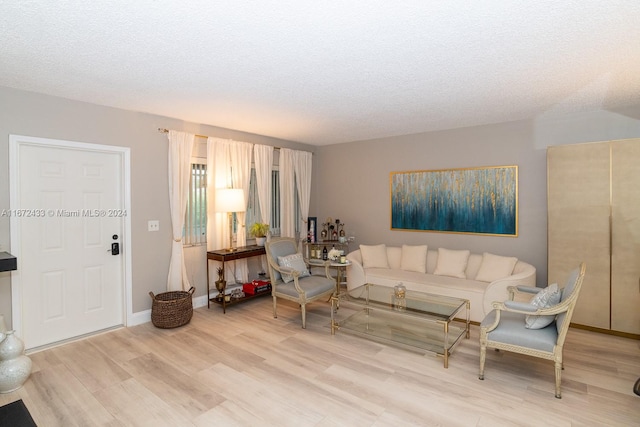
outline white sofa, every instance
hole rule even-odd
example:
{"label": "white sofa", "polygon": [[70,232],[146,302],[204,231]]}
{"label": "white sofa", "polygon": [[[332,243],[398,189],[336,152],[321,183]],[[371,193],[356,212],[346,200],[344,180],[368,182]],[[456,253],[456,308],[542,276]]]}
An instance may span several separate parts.
{"label": "white sofa", "polygon": [[477,254],[466,251],[453,251],[445,249],[429,249],[424,245],[395,247],[383,245],[366,246],[362,244],[359,249],[349,253],[346,258],[352,263],[347,266],[347,286],[349,290],[367,283],[373,283],[392,287],[401,282],[407,289],[447,296],[462,298],[470,300],[470,318],[472,322],[481,322],[486,314],[492,309],[491,305],[492,301],[504,301],[508,299],[508,286],[519,285],[536,287],[536,270],[534,266],[512,257],[505,257],[489,254]]}

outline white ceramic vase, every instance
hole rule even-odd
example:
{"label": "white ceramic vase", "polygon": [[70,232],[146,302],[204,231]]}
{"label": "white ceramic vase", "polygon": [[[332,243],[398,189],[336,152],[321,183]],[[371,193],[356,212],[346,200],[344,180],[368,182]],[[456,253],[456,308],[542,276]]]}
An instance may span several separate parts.
{"label": "white ceramic vase", "polygon": [[30,358],[24,355],[24,343],[14,333],[14,331],[7,331],[3,339],[0,343],[0,393],[8,393],[17,390],[22,386],[29,376],[31,372],[32,364]]}
{"label": "white ceramic vase", "polygon": [[1,313],[0,316],[0,341],[1,343],[4,339],[5,338],[6,326],[4,319],[4,317]]}

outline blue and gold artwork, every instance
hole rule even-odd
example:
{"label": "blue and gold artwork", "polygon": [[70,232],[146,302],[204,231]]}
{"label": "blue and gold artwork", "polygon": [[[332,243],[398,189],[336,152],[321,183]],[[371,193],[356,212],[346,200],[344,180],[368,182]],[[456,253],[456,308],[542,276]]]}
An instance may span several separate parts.
{"label": "blue and gold artwork", "polygon": [[500,166],[493,167],[423,171],[392,172],[390,181],[391,191],[391,229],[401,230],[428,231],[477,234],[518,236],[518,166]]}

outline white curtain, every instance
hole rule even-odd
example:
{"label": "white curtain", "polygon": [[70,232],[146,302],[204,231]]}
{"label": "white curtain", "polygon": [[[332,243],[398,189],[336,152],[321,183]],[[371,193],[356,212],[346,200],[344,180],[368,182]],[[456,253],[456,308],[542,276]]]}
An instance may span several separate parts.
{"label": "white curtain", "polygon": [[294,166],[294,150],[285,148],[281,148],[280,153],[279,171],[280,183],[280,193],[281,237],[290,237],[295,238],[295,204],[294,193],[295,189]]}
{"label": "white curtain", "polygon": [[[258,145],[254,145],[254,162],[256,173],[256,185],[261,216],[261,222],[269,224],[273,226],[271,223],[272,199],[271,180],[273,161],[273,153],[274,149],[272,146]],[[265,271],[267,267],[265,256],[261,256],[261,271]],[[267,236],[270,240],[270,232]]]}
{"label": "white curtain", "polygon": [[167,286],[167,291],[174,291],[189,290],[190,286],[185,266],[182,240],[184,220],[188,198],[189,186],[191,171],[191,158],[195,135],[171,130],[168,133],[169,144],[168,151],[168,165],[169,193],[173,240],[172,245],[172,251]]}
{"label": "white curtain", "polygon": [[294,167],[296,180],[296,184],[301,216],[301,222],[299,226],[301,236],[306,235],[307,225],[307,220],[309,213],[310,196],[311,188],[312,166],[312,153],[303,151],[294,151]]}
{"label": "white curtain", "polygon": [[[225,236],[224,231],[228,228],[227,215],[224,213],[217,213],[215,207],[215,198],[217,188],[226,188],[226,185],[216,184],[223,181],[225,167],[223,159],[216,156],[216,141],[225,141],[218,138],[209,137],[207,140],[207,237],[207,251],[220,249],[226,246],[224,242],[228,245],[228,235],[224,241]],[[217,279],[216,268],[210,265],[214,263],[219,265],[218,261],[212,261],[206,260],[209,264],[209,283],[214,283]]]}
{"label": "white curtain", "polygon": [[254,161],[256,173],[256,185],[261,215],[261,221],[264,223],[270,223],[271,219],[271,212],[272,208],[271,203],[272,194],[271,189],[273,157],[273,152],[274,148],[272,146],[258,145],[254,145]]}
{"label": "white curtain", "polygon": [[[219,213],[215,211],[215,190],[221,188],[240,188],[244,190],[245,206],[248,198],[251,168],[252,144],[225,139],[209,137],[207,141],[207,151],[208,193],[207,250],[213,250],[227,247],[230,238],[229,234],[227,213]],[[228,283],[239,282],[243,283],[248,281],[247,261],[244,259],[235,261],[231,268],[225,268],[225,278]],[[236,213],[238,222],[236,241],[237,246],[246,246],[245,212]],[[215,279],[210,267],[210,281]]]}

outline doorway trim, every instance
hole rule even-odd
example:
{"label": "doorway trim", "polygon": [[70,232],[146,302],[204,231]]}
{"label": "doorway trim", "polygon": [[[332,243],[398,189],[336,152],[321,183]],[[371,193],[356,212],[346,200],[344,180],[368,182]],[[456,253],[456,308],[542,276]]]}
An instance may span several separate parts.
{"label": "doorway trim", "polygon": [[[122,162],[122,202],[127,214],[124,218],[124,235],[122,240],[124,269],[124,311],[122,322],[125,327],[129,325],[133,316],[132,291],[131,211],[131,184],[130,161],[130,147],[125,147],[55,139],[9,134],[9,180],[10,210],[19,209],[18,203],[19,189],[18,181],[19,171],[19,149],[22,144],[41,146],[51,148],[66,148],[80,151],[103,152],[114,154],[119,154]],[[22,335],[23,321],[22,279],[20,272],[20,258],[18,258],[18,269],[11,272],[12,328],[18,335]],[[10,221],[11,253],[16,254],[21,254],[21,238],[17,221]]]}

